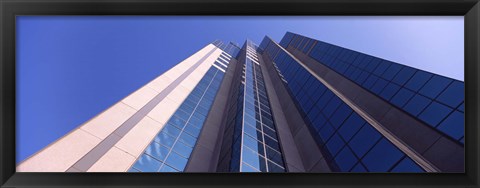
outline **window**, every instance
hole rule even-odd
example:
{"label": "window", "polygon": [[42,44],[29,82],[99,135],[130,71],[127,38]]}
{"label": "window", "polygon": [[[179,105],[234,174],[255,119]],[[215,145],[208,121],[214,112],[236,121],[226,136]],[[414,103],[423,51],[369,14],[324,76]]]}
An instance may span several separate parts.
{"label": "window", "polygon": [[405,157],[405,158],[401,160],[401,162],[394,167],[391,172],[423,172],[425,171],[421,168],[413,161],[408,157]]}
{"label": "window", "polygon": [[427,123],[431,126],[436,127],[437,124],[452,111],[452,109],[446,106],[436,102],[432,102],[418,117]]}
{"label": "window", "polygon": [[166,160],[166,164],[167,164],[172,167],[180,171],[183,171],[187,163],[188,160],[172,151]]}
{"label": "window", "polygon": [[170,149],[157,143],[151,143],[147,148],[145,152],[146,153],[158,160],[161,161],[163,161],[167,155]]}
{"label": "window", "polygon": [[351,150],[350,151],[349,147],[344,147],[339,153],[335,160],[341,171],[349,171],[358,160]]}
{"label": "window", "polygon": [[417,94],[410,100],[404,108],[405,110],[415,116],[417,116],[430,102],[431,101],[427,98]]}
{"label": "window", "polygon": [[438,127],[439,130],[454,138],[458,140],[464,136],[464,114],[458,111],[455,111],[447,117]]}
{"label": "window", "polygon": [[362,157],[380,138],[381,137],[379,133],[369,124],[365,124],[360,130],[352,139],[349,143],[349,145],[358,157]]}
{"label": "window", "polygon": [[437,100],[451,107],[456,108],[464,99],[464,83],[457,81],[455,81],[449,85],[446,90],[441,93],[438,97]]}
{"label": "window", "polygon": [[161,162],[157,160],[156,160],[150,156],[143,154],[134,165],[133,167],[138,170],[144,172],[155,172],[160,168]]}
{"label": "window", "polygon": [[380,96],[387,100],[391,100],[389,99],[393,97],[392,96],[401,88],[399,86],[393,83],[389,83],[380,94]]}
{"label": "window", "polygon": [[391,100],[391,102],[399,107],[403,107],[407,102],[408,101],[414,96],[414,93],[407,89],[403,88],[398,91],[398,92]]}
{"label": "window", "polygon": [[409,80],[405,86],[406,87],[414,91],[418,91],[432,76],[432,74],[424,71],[418,70],[413,77]]}
{"label": "window", "polygon": [[348,119],[344,122],[342,126],[339,130],[339,134],[347,141],[351,139],[356,132],[360,129],[362,125],[366,123],[358,114],[354,113],[352,113]]}
{"label": "window", "polygon": [[402,66],[398,64],[394,63],[391,63],[390,67],[382,74],[382,77],[387,80],[391,81],[394,77],[402,68]]}
{"label": "window", "polygon": [[374,172],[385,172],[389,170],[396,162],[404,156],[404,155],[401,151],[388,141],[385,139],[381,139],[374,147],[371,151],[370,150],[362,160],[366,167],[369,171]]}
{"label": "window", "polygon": [[441,76],[435,75],[423,86],[423,87],[419,92],[424,95],[433,99],[434,99],[452,82],[451,79],[446,78]]}

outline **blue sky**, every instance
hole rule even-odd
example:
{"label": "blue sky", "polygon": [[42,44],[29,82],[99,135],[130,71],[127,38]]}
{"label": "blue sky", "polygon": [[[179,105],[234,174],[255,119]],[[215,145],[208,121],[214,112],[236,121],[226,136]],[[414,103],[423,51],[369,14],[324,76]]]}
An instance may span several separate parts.
{"label": "blue sky", "polygon": [[214,40],[233,41],[242,45],[246,37],[259,44],[266,34],[276,41],[280,41],[286,31],[289,31],[389,60],[464,81],[464,35],[463,17],[414,17],[375,17],[371,16],[355,17],[298,16],[286,17],[228,17],[206,16],[201,17],[187,16],[17,16],[17,23],[17,152],[16,161],[20,162],[93,117]]}

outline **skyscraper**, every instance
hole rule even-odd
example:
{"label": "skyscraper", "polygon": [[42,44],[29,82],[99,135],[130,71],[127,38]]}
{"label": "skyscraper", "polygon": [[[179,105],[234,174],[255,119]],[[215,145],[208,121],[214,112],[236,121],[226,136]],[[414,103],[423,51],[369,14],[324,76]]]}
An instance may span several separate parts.
{"label": "skyscraper", "polygon": [[117,172],[336,172],[464,172],[464,83],[459,81],[288,32],[278,44],[266,36],[259,46],[248,39],[242,46],[232,43],[213,42],[100,114],[16,166],[18,171]]}

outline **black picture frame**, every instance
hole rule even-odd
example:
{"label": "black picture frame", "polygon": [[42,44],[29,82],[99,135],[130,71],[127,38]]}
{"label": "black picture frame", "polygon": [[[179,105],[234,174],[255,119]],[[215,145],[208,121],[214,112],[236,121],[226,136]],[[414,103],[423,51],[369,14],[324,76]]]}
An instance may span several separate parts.
{"label": "black picture frame", "polygon": [[[150,187],[154,186],[177,187],[208,187],[219,186],[242,187],[246,186],[253,187],[350,187],[354,186],[409,187],[479,187],[479,128],[479,120],[477,116],[479,107],[479,80],[480,4],[478,0],[316,0],[186,0],[103,0],[0,0],[1,39],[0,52],[1,61],[0,94],[0,168],[0,187],[119,187]],[[466,173],[423,173],[419,174],[411,173],[400,174],[384,173],[329,173],[325,174],[311,173],[261,174],[249,173],[189,173],[167,174],[145,173],[15,173],[15,165],[15,72],[15,18],[19,15],[434,15],[463,15],[465,22],[465,106],[466,110],[465,119]]]}

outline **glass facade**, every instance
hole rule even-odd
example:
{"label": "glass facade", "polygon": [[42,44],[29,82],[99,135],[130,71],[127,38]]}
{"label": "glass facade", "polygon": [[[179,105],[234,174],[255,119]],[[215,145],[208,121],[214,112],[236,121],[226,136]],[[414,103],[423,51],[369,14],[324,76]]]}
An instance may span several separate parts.
{"label": "glass facade", "polygon": [[[273,62],[286,87],[293,98],[304,119],[308,124],[310,131],[316,140],[317,144],[321,148],[332,171],[351,172],[423,172],[424,170],[420,167],[411,159],[388,140],[345,103],[329,89],[313,76],[286,52],[270,39],[265,38],[260,46],[264,48],[263,56],[268,56]],[[296,40],[296,45],[301,46],[308,46],[313,44],[312,42]],[[284,45],[288,42],[282,41]]]}
{"label": "glass facade", "polygon": [[231,106],[229,115],[236,118],[230,118],[227,124],[226,137],[232,136],[234,139],[226,138],[223,143],[220,163],[219,164],[219,170],[229,172],[286,172],[285,166],[277,135],[275,126],[260,66],[258,56],[256,51],[257,47],[248,40],[245,50],[246,56],[242,59],[244,63],[242,68],[241,79],[242,84],[237,85],[237,89],[236,102]]}
{"label": "glass facade", "polygon": [[426,124],[464,145],[464,82],[427,72],[351,50],[291,33],[287,33],[281,43],[284,48],[288,46],[292,47],[308,55],[319,62],[337,72],[367,90],[371,92],[411,115],[422,121]]}
{"label": "glass facade", "polygon": [[215,67],[215,63],[222,62],[228,64],[224,59],[229,55],[223,53],[215,62],[213,66],[209,68],[207,72],[167,122],[160,132],[156,135],[154,139],[147,147],[128,172],[179,172],[184,171],[191,153],[195,145],[211,106],[217,93],[225,73],[220,68]]}
{"label": "glass facade", "polygon": [[240,51],[240,47],[236,44],[232,42],[228,43],[225,43],[219,40],[217,40],[212,43],[213,44],[224,51],[227,54],[231,57],[232,57],[236,58],[238,55]]}

